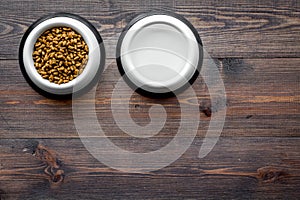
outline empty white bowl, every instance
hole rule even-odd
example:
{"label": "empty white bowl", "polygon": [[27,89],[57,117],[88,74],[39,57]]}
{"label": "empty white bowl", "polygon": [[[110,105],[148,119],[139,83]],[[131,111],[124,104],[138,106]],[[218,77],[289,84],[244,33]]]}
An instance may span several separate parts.
{"label": "empty white bowl", "polygon": [[[37,21],[30,26],[24,35],[21,42],[19,52],[19,60],[22,73],[27,81],[35,90],[44,95],[51,98],[65,98],[69,97],[73,94],[80,94],[85,92],[94,86],[94,85],[99,79],[104,67],[105,59],[105,51],[102,39],[96,29],[88,21],[81,17],[73,14],[65,13],[57,13],[55,14],[49,15],[42,18]],[[47,30],[54,27],[70,27],[82,36],[89,48],[88,59],[87,63],[82,73],[78,77],[67,83],[59,85],[51,82],[48,80],[43,78],[37,71],[35,67],[32,55],[36,41],[39,37],[42,34]]]}
{"label": "empty white bowl", "polygon": [[172,96],[182,91],[192,84],[199,74],[200,69],[203,61],[203,54],[202,43],[197,31],[186,19],[181,16],[174,13],[164,12],[153,12],[140,15],[131,21],[124,30],[119,39],[117,49],[117,63],[121,74],[132,88],[141,94],[152,97],[165,97]]}

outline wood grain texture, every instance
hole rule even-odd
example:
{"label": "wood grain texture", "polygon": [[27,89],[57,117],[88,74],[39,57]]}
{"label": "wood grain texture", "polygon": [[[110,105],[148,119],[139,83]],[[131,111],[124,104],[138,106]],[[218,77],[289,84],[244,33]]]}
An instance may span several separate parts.
{"label": "wood grain texture", "polygon": [[[277,1],[271,0],[260,1],[240,0],[235,1],[223,0],[202,1],[196,0],[154,0],[150,1],[80,0],[65,1],[2,0],[0,6],[0,176],[0,199],[127,199],[299,199],[300,195],[300,39],[300,2],[296,0]],[[96,113],[98,120],[106,134],[113,143],[126,150],[134,152],[147,152],[156,150],[168,144],[176,134],[180,120],[180,108],[179,103],[188,104],[199,111],[200,119],[198,132],[190,148],[176,161],[167,167],[153,172],[137,174],[121,172],[110,168],[94,158],[85,148],[80,140],[74,124],[71,100],[59,101],[48,99],[36,93],[25,81],[19,69],[18,60],[18,47],[22,36],[28,27],[41,16],[61,11],[77,14],[89,20],[97,29],[103,37],[107,52],[106,69],[96,89]],[[112,114],[112,93],[120,77],[114,58],[115,47],[119,34],[129,21],[138,14],[152,10],[172,11],[182,15],[192,22],[198,31],[203,41],[205,49],[214,60],[226,88],[226,119],[221,136],[213,150],[203,159],[197,158],[212,117],[219,114],[225,108],[218,105],[212,106],[209,93],[203,77],[199,77],[193,86],[198,98],[192,98],[186,93],[179,95],[180,99],[172,98],[161,100],[148,99],[132,92],[126,85],[119,92],[120,100],[127,101],[124,94],[133,93],[129,100],[131,117],[139,125],[144,126],[150,123],[149,108],[157,103],[163,105],[167,113],[167,121],[163,129],[156,136],[146,139],[135,138],[126,134],[117,126]],[[125,120],[127,115],[121,114],[121,118]],[[194,117],[191,113],[188,118]]]}
{"label": "wood grain texture", "polygon": [[[127,198],[134,199],[138,198],[149,199],[201,198],[224,198],[228,199],[237,198],[249,198],[253,199],[260,198],[295,199],[300,195],[299,190],[295,190],[300,181],[299,139],[293,138],[278,138],[262,137],[245,138],[237,137],[233,138],[221,138],[213,151],[204,159],[196,158],[202,141],[198,138],[184,155],[170,166],[154,172],[139,174],[124,173],[113,170],[95,160],[82,145],[79,139],[14,140],[0,140],[1,153],[0,187],[3,191],[2,197],[9,199],[22,197],[36,199],[52,198],[57,199],[96,199]],[[56,154],[55,158],[59,169],[64,171],[63,178],[61,185],[52,179],[47,172],[47,166],[51,166],[49,159],[36,156],[37,144],[43,144],[46,149]],[[124,145],[131,144],[130,139],[120,138],[115,141]],[[165,139],[161,139],[159,143],[153,145],[159,148]],[[145,148],[136,144],[133,148]],[[17,192],[12,188],[19,188]]]}
{"label": "wood grain texture", "polygon": [[58,12],[69,12],[81,15],[90,21],[98,30],[103,37],[109,56],[113,57],[117,36],[131,19],[140,13],[154,10],[171,11],[176,12],[182,15],[192,22],[197,29],[203,41],[205,49],[211,56],[215,58],[238,57],[242,58],[265,57],[271,58],[276,57],[300,57],[299,37],[300,25],[300,6],[298,0],[276,1],[271,0],[254,2],[241,0],[234,2],[227,0],[215,0],[206,2],[194,0],[192,1],[177,1],[173,0],[165,1],[98,1],[94,0],[84,1],[77,0],[69,1],[41,1],[37,4],[35,0],[25,1],[15,1],[3,0],[1,5],[0,28],[0,42],[2,47],[0,50],[0,59],[17,59],[17,50],[22,36],[27,28],[36,20],[46,14]]}
{"label": "wood grain texture", "polygon": [[[226,89],[227,101],[227,112],[226,121],[222,136],[277,136],[281,137],[290,136],[300,136],[300,112],[299,108],[300,100],[299,82],[300,78],[300,59],[226,59],[217,61]],[[61,101],[49,100],[33,91],[25,81],[19,69],[17,61],[1,61],[0,86],[1,116],[0,137],[5,138],[77,138],[78,136],[74,125],[72,111],[72,101]],[[96,103],[96,112],[100,123],[106,132],[112,132],[115,137],[127,137],[116,125],[111,113],[111,98],[114,87],[120,76],[114,60],[108,60],[110,64],[104,73],[102,79],[97,88]],[[179,126],[180,115],[178,113],[180,109],[177,99],[173,98],[162,101],[150,100],[134,93],[130,101],[132,118],[141,125],[145,125],[151,121],[148,115],[150,107],[158,102],[164,105],[168,113],[168,119],[165,130],[161,131],[162,136],[172,136]],[[184,92],[180,97],[181,102],[195,105],[195,109],[200,109],[196,104],[197,100],[201,106],[210,105],[209,93],[204,82],[200,76],[193,86],[198,95],[196,99],[189,99]],[[203,136],[207,130],[210,118],[201,112],[199,135]],[[127,86],[120,91],[124,93],[133,92]],[[218,114],[216,109],[213,114]],[[124,98],[124,102],[128,99]]]}

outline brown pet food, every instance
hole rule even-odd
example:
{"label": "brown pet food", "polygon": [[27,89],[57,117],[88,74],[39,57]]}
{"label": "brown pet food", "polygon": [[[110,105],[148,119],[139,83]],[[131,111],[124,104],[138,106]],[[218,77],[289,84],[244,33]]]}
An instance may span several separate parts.
{"label": "brown pet food", "polygon": [[89,49],[82,36],[75,31],[71,28],[67,27],[54,27],[44,32],[37,40],[34,46],[34,50],[33,55],[34,65],[39,74],[45,79],[57,84],[62,84],[67,83],[71,81],[80,75],[83,71],[87,62]]}

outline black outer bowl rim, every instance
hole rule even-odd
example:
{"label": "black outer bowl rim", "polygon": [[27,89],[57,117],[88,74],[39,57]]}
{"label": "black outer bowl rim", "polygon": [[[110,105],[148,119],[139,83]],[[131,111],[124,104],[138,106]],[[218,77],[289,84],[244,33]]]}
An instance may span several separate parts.
{"label": "black outer bowl rim", "polygon": [[[121,75],[127,84],[135,91],[143,96],[153,98],[168,98],[173,97],[182,92],[186,89],[193,84],[199,75],[202,67],[203,61],[203,44],[198,32],[194,26],[186,19],[182,16],[178,14],[172,12],[166,11],[151,11],[153,12],[144,13],[140,14],[130,21],[127,25],[123,30],[120,36],[117,44],[116,53],[116,60],[118,67],[118,69]],[[188,26],[193,33],[197,41],[199,49],[199,59],[197,67],[197,69],[193,75],[187,83],[174,91],[170,91],[165,93],[156,93],[145,90],[143,88],[139,87],[133,83],[125,73],[122,63],[121,58],[121,46],[123,42],[125,36],[127,32],[134,24],[142,19],[153,15],[164,15],[171,16],[181,21]]]}
{"label": "black outer bowl rim", "polygon": [[[57,13],[46,15],[42,17],[36,21],[31,25],[28,28],[24,34],[21,40],[19,48],[19,63],[21,71],[26,81],[35,91],[44,96],[51,99],[56,99],[60,100],[67,99],[72,99],[72,97],[80,96],[81,95],[93,88],[99,80],[104,68],[106,56],[104,44],[102,39],[96,28],[87,20],[79,15],[68,13],[62,12],[58,12],[60,13]],[[100,64],[98,68],[98,70],[91,82],[86,86],[78,91],[74,93],[64,94],[63,95],[59,94],[54,94],[46,91],[37,86],[30,78],[27,73],[23,62],[23,51],[25,43],[29,35],[36,26],[45,21],[55,17],[67,17],[75,19],[81,22],[87,26],[93,33],[97,40],[100,48],[101,57]]]}

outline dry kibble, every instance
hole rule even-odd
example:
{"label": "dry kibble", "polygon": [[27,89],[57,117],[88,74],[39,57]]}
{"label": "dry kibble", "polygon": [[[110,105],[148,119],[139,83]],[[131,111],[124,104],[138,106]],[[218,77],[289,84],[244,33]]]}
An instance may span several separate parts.
{"label": "dry kibble", "polygon": [[82,36],[75,31],[71,28],[67,27],[56,27],[48,30],[43,33],[37,40],[34,46],[34,51],[32,55],[34,61],[34,65],[37,71],[43,78],[48,80],[53,83],[60,84],[68,83],[80,75],[83,71],[87,62],[88,58],[88,53],[89,49]]}

